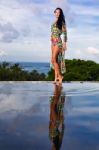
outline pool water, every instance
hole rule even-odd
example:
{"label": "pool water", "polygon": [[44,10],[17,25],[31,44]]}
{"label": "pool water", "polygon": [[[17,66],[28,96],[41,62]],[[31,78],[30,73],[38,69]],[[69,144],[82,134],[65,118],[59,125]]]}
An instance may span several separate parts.
{"label": "pool water", "polygon": [[0,150],[99,150],[99,82],[63,82],[62,86],[52,84],[51,80],[48,82],[36,81],[11,81],[7,82],[0,82]]}

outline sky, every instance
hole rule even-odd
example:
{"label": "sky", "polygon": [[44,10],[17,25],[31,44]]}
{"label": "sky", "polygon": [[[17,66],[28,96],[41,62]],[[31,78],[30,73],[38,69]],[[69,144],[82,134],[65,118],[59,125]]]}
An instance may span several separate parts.
{"label": "sky", "polygon": [[20,62],[24,61],[33,62],[50,62],[51,54],[51,43],[50,39],[51,31],[51,25],[54,21],[55,20],[54,11],[56,7],[61,7],[63,10],[65,17],[66,24],[67,28],[67,34],[68,38],[67,45],[67,49],[65,53],[65,58],[68,59],[74,59],[92,60],[98,63],[99,63],[99,0],[0,0],[0,61],[9,61]]}

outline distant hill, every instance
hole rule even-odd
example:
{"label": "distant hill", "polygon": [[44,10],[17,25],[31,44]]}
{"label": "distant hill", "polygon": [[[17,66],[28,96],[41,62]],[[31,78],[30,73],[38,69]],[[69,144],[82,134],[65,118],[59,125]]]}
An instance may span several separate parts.
{"label": "distant hill", "polygon": [[[66,59],[65,61],[66,65],[66,74],[65,72],[63,81],[99,81],[99,64],[96,63],[96,62],[89,60],[85,61],[85,60],[78,59],[74,59],[70,60]],[[53,69],[51,69],[48,73],[47,80],[54,80],[54,76]]]}

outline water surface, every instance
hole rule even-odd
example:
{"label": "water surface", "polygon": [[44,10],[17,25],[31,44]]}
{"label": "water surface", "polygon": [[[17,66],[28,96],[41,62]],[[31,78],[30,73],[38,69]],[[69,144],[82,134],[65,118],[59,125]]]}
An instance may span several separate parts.
{"label": "water surface", "polygon": [[56,86],[51,82],[21,81],[0,82],[0,150],[60,150],[99,150],[99,82],[82,82],[84,83],[76,82],[64,82],[62,87]]}

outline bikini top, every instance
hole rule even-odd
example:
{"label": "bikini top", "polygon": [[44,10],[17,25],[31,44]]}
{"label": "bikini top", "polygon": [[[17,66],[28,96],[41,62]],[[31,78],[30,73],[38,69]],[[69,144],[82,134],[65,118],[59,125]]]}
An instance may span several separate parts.
{"label": "bikini top", "polygon": [[56,37],[56,38],[60,36],[62,33],[63,35],[63,39],[66,43],[67,39],[67,35],[66,26],[67,25],[63,24],[64,30],[59,29],[56,24],[56,22],[52,24],[51,27],[51,37]]}

